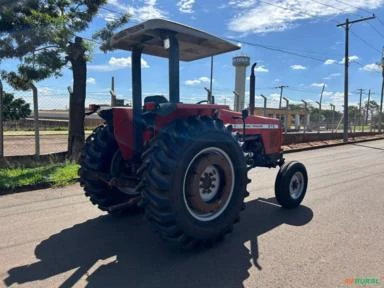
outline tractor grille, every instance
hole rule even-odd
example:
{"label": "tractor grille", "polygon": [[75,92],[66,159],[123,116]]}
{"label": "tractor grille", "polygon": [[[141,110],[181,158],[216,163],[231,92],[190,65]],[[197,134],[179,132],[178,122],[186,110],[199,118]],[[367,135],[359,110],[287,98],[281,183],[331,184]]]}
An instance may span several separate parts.
{"label": "tractor grille", "polygon": [[270,144],[271,148],[278,148],[278,147],[280,144],[280,136],[281,134],[279,132],[275,131],[271,131],[270,134]]}

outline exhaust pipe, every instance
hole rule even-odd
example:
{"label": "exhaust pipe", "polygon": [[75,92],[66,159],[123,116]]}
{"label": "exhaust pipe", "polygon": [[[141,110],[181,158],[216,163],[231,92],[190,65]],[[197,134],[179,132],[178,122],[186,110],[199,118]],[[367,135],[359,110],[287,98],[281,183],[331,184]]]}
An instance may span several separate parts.
{"label": "exhaust pipe", "polygon": [[257,64],[258,63],[254,63],[251,68],[250,85],[250,92],[249,107],[249,111],[251,115],[254,115],[255,105],[255,74],[254,70]]}

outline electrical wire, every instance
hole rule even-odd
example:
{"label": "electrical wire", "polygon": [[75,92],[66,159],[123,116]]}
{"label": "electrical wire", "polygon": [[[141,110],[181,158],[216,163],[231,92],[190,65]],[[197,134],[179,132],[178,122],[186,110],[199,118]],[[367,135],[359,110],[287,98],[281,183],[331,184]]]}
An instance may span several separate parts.
{"label": "electrical wire", "polygon": [[376,48],[365,40],[358,35],[354,32],[351,29],[350,31],[352,35],[353,35],[362,42],[368,47],[369,47],[374,50],[380,53],[382,52]]}

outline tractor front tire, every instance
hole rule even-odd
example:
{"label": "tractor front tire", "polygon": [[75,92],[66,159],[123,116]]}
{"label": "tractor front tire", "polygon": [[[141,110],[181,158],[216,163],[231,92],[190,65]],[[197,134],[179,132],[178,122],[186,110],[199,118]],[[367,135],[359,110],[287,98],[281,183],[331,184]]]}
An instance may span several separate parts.
{"label": "tractor front tire", "polygon": [[85,191],[85,195],[89,197],[91,202],[103,211],[105,211],[115,216],[120,216],[124,214],[129,210],[136,211],[137,207],[133,207],[111,211],[107,208],[128,201],[130,196],[123,193],[117,189],[110,186],[99,178],[94,176],[94,173],[111,173],[111,166],[113,157],[118,150],[117,144],[114,138],[113,129],[111,126],[105,125],[101,125],[95,129],[91,135],[87,137],[86,142],[83,148],[80,158],[80,168],[78,173],[80,178],[80,183]]}
{"label": "tractor front tire", "polygon": [[146,217],[162,239],[181,247],[188,249],[198,246],[210,246],[232,230],[232,226],[239,218],[239,213],[244,205],[244,199],[246,195],[247,173],[245,158],[240,147],[231,134],[224,126],[222,121],[209,118],[200,118],[192,117],[186,120],[178,120],[163,130],[151,141],[143,155],[143,165],[141,171],[144,190],[143,194]]}
{"label": "tractor front tire", "polygon": [[290,209],[299,206],[303,200],[306,193],[308,182],[308,177],[307,172],[305,167],[302,163],[295,161],[284,163],[284,165],[280,169],[277,175],[275,183],[275,194],[277,202],[284,208]]}

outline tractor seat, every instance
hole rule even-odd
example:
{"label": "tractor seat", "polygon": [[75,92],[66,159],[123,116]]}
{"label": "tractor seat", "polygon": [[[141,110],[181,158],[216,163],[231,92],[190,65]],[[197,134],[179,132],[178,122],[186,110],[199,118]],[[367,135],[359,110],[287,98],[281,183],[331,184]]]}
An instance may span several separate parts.
{"label": "tractor seat", "polygon": [[154,95],[152,96],[148,96],[144,98],[144,104],[149,102],[153,102],[157,104],[158,105],[159,105],[163,103],[168,103],[168,100],[162,95]]}

